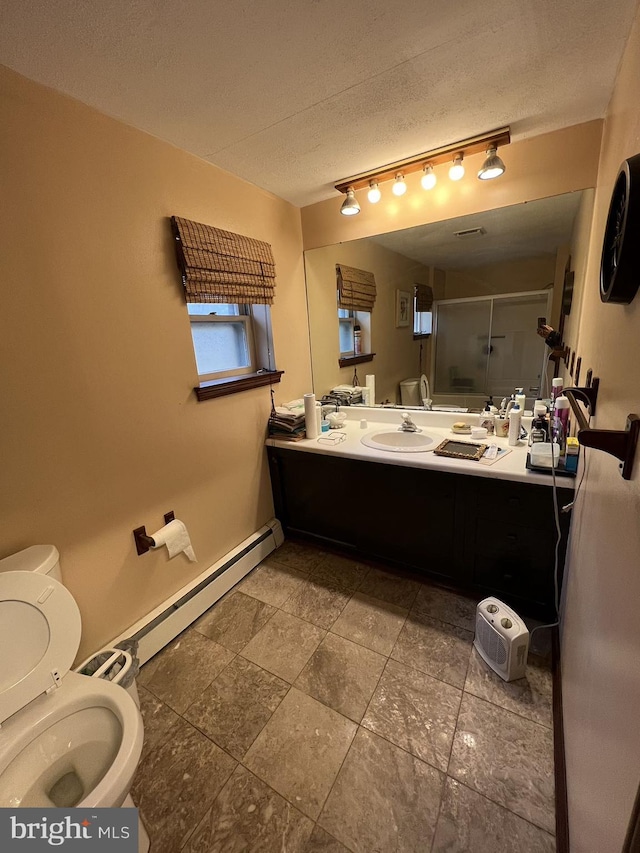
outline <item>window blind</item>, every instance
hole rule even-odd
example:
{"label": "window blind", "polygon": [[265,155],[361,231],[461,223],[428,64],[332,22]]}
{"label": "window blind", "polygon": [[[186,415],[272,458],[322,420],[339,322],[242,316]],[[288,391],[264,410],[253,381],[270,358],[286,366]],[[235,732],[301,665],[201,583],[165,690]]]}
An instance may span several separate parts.
{"label": "window blind", "polygon": [[338,294],[338,307],[349,310],[372,311],[376,296],[376,287],[374,274],[369,272],[337,263],[336,267]]}
{"label": "window blind", "polygon": [[179,217],[172,216],[171,223],[176,249],[178,267],[181,273],[187,302],[205,303],[273,304],[275,288],[275,266],[270,244],[259,240]]}
{"label": "window blind", "polygon": [[433,300],[433,292],[431,286],[422,284],[415,284],[415,293],[416,301],[415,310],[418,312],[428,312],[432,310]]}

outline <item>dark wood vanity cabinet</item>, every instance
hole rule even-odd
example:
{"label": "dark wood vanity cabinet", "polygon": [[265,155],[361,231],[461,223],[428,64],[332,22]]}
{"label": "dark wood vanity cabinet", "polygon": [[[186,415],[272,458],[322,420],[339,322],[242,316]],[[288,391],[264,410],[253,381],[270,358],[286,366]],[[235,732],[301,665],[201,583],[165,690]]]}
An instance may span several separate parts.
{"label": "dark wood vanity cabinet", "polygon": [[[424,573],[435,581],[479,597],[495,594],[524,614],[541,619],[554,618],[554,557],[556,538],[552,487],[442,472],[303,452],[277,447],[267,447],[276,515],[288,535],[301,536],[350,552],[355,557],[371,558]],[[562,571],[570,516],[559,514],[562,536],[558,562]],[[571,500],[572,490],[559,488],[558,495],[560,506]]]}

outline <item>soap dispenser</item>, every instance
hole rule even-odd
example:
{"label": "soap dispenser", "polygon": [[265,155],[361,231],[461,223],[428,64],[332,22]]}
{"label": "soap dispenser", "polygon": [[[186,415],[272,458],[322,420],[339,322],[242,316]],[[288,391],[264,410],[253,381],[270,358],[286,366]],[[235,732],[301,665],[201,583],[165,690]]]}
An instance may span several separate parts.
{"label": "soap dispenser", "polygon": [[478,425],[487,429],[487,435],[493,435],[495,430],[495,415],[491,410],[491,402],[489,399],[485,405],[485,409],[480,414],[478,421]]}

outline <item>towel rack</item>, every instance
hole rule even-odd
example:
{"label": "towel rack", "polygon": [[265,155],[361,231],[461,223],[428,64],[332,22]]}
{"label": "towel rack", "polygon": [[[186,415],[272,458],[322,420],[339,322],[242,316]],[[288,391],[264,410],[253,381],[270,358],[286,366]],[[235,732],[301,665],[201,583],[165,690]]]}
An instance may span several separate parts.
{"label": "towel rack", "polygon": [[624,430],[609,430],[592,428],[579,405],[578,400],[584,403],[589,409],[590,415],[595,414],[598,388],[598,380],[594,379],[592,385],[588,387],[576,387],[563,390],[563,394],[569,399],[570,404],[579,426],[578,439],[583,446],[601,450],[614,456],[619,459],[622,477],[628,481],[631,477],[636,449],[640,432],[640,415],[631,413],[627,417],[626,425]]}

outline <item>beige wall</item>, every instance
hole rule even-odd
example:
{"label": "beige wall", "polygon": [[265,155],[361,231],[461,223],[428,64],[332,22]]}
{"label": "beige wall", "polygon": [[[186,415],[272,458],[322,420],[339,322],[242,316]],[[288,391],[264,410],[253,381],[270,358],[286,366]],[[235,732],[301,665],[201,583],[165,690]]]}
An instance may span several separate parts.
{"label": "beige wall", "polygon": [[[0,313],[1,427],[0,557],[35,543],[53,542],[61,552],[65,582],[77,599],[84,619],[80,656],[89,653],[140,618],[271,518],[273,510],[263,445],[270,402],[268,387],[197,404],[192,390],[197,380],[186,310],[177,273],[167,219],[173,213],[271,242],[277,268],[277,293],[272,312],[277,364],[286,373],[276,390],[278,401],[300,396],[311,384],[299,210],[292,206],[192,156],[10,72],[0,68],[2,202],[1,207],[2,309]],[[131,530],[136,526],[159,527],[166,510],[173,510],[188,526],[199,562],[191,565],[182,555],[169,562],[165,550],[136,557]]]}
{"label": "beige wall", "polygon": [[[632,481],[622,480],[615,457],[591,449],[587,457],[587,471],[574,514],[565,610],[562,630],[564,714],[572,853],[619,853],[640,777],[640,726],[637,721],[640,698],[640,453],[636,457]],[[594,225],[586,271],[579,336],[584,371],[590,366],[601,380],[596,426],[623,430],[627,413],[640,411],[640,295],[628,306],[603,304],[598,297],[598,278],[602,237],[611,193],[621,160],[640,152],[640,18],[636,18],[623,59],[607,114],[595,196]]]}
{"label": "beige wall", "polygon": [[[574,273],[574,287],[570,314],[565,317],[563,332],[564,342],[574,351],[580,353],[579,346],[580,319],[587,267],[589,259],[589,250],[594,204],[594,190],[583,192],[579,209],[574,224],[570,247],[571,261],[571,268]],[[586,371],[582,370],[580,380],[584,381]]]}
{"label": "beige wall", "polygon": [[[420,188],[420,172],[406,177],[407,195],[399,199],[392,197],[385,184],[383,200],[375,205],[368,204],[363,190],[359,216],[346,217],[339,214],[341,196],[302,208],[302,225],[305,250],[474,213],[498,208],[595,186],[602,127],[602,120],[590,122],[512,143],[501,152],[507,167],[505,174],[497,181],[466,180],[454,185],[449,179],[440,179],[432,191],[426,192]],[[465,167],[471,176],[480,168],[485,155],[478,154],[465,158]]]}
{"label": "beige wall", "polygon": [[[374,273],[376,280],[376,302],[371,317],[371,351],[376,353],[374,360],[357,366],[358,379],[364,385],[366,373],[376,375],[376,403],[388,399],[395,404],[398,391],[398,382],[410,376],[415,376],[419,372],[420,346],[418,341],[414,341],[412,327],[395,328],[395,302],[397,289],[413,292],[413,285],[417,283],[430,284],[430,269],[406,257],[367,240],[362,240],[305,252],[305,264],[309,312],[314,388],[316,396],[321,396],[338,384],[352,384],[354,367],[340,368],[336,292],[336,263],[342,263]],[[428,349],[423,347],[422,371],[428,371]]]}
{"label": "beige wall", "polygon": [[445,299],[450,299],[516,292],[539,290],[554,282],[555,255],[545,255],[540,257],[495,263],[467,269],[451,269],[446,271]]}

